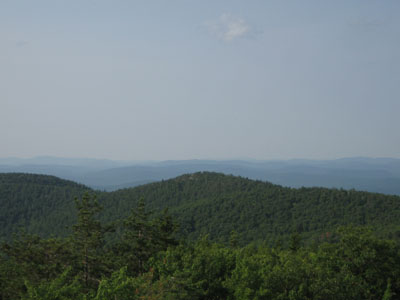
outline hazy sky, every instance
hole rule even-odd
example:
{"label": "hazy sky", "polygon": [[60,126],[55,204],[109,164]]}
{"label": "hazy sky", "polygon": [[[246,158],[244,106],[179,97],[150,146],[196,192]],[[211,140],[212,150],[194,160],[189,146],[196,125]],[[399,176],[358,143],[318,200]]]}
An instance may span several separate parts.
{"label": "hazy sky", "polygon": [[145,159],[157,160],[203,158],[242,158],[275,159],[302,158],[321,159],[353,156],[400,157],[400,1],[369,0],[303,1],[218,1],[170,0],[156,1],[48,0],[0,0],[0,156],[30,157],[40,155],[140,160]]}

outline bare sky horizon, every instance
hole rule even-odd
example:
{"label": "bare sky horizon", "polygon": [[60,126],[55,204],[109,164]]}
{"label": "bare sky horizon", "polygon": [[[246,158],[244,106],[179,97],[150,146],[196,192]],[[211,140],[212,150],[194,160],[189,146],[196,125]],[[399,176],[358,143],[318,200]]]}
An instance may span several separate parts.
{"label": "bare sky horizon", "polygon": [[153,1],[99,0],[73,1],[57,0],[19,1],[5,0],[0,2],[0,157],[30,157],[48,155],[62,157],[83,157],[128,160],[219,159],[241,158],[264,159],[330,159],[355,156],[400,158],[400,1],[353,1],[232,1]]}

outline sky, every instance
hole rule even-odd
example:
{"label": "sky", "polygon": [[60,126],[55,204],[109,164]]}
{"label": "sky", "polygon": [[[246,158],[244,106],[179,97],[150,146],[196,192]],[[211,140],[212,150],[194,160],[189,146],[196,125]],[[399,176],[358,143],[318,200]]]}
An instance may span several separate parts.
{"label": "sky", "polygon": [[356,156],[400,158],[400,1],[343,0],[331,1],[312,0],[308,1],[223,0],[217,1],[173,0],[164,1],[101,0],[0,0],[0,157],[30,157],[43,155],[100,158],[123,160],[222,159],[248,158],[259,159],[330,159]]}

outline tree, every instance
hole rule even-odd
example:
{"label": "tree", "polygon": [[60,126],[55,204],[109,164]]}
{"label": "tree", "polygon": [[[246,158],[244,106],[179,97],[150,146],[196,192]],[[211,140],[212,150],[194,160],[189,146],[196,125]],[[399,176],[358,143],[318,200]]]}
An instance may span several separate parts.
{"label": "tree", "polygon": [[289,248],[290,250],[295,252],[296,251],[300,248],[301,238],[300,234],[298,232],[294,232],[290,237],[289,244]]}
{"label": "tree", "polygon": [[73,227],[73,241],[78,271],[82,274],[83,283],[86,288],[97,286],[101,277],[105,272],[106,267],[102,258],[104,257],[104,237],[109,228],[105,228],[95,217],[102,209],[101,205],[97,201],[95,196],[91,196],[86,192],[81,199],[76,198],[75,203],[78,213],[77,223]]}
{"label": "tree", "polygon": [[25,282],[27,292],[22,298],[22,300],[55,300],[84,299],[84,296],[81,292],[81,287],[79,282],[76,277],[74,280],[70,280],[71,267],[69,267],[59,276],[51,280],[41,282],[40,284],[36,285],[33,284],[28,281]]}
{"label": "tree", "polygon": [[[4,254],[4,262],[1,266],[0,271],[0,289],[5,296],[9,292],[9,298],[16,298],[15,294],[24,291],[24,280],[33,285],[50,280],[60,275],[66,268],[72,264],[71,244],[67,240],[52,238],[48,239],[44,239],[36,235],[31,235],[22,231],[18,234],[15,234],[12,242],[2,244],[1,249]],[[7,280],[7,285],[3,280]]]}
{"label": "tree", "polygon": [[166,250],[168,246],[178,244],[174,238],[173,235],[177,227],[169,215],[167,210],[164,210],[163,214],[157,218],[151,219],[152,212],[146,210],[144,200],[140,198],[136,210],[132,210],[130,214],[124,223],[124,232],[122,241],[117,250],[123,258],[122,266],[128,266],[128,271],[129,275],[139,275],[146,271],[144,265],[152,255],[162,250]]}

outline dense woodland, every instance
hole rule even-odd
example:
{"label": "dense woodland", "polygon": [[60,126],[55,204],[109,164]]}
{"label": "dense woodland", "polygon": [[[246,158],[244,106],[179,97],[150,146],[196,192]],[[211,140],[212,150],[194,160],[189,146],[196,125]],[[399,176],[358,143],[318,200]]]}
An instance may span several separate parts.
{"label": "dense woodland", "polygon": [[176,225],[167,213],[152,219],[142,200],[123,222],[122,238],[110,244],[105,243],[106,234],[113,234],[113,225],[103,225],[96,217],[102,208],[93,196],[86,194],[80,199],[76,199],[77,221],[70,236],[63,238],[53,238],[45,239],[21,232],[10,242],[2,243],[0,261],[0,299],[159,299],[400,299],[400,247],[394,241],[376,238],[367,228],[342,227],[332,236],[327,234],[322,242],[308,246],[302,245],[301,236],[293,233],[287,247],[277,246],[273,247],[251,244],[245,247],[238,247],[238,236],[232,231],[229,246],[211,242],[206,236],[191,244],[176,240],[174,236]]}
{"label": "dense woodland", "polygon": [[[0,174],[0,239],[10,239],[20,226],[30,233],[37,234],[42,237],[59,236],[65,237],[72,233],[72,226],[76,221],[75,209],[72,199],[80,197],[87,191],[95,193],[100,203],[104,208],[98,217],[103,223],[116,222],[128,216],[129,212],[136,207],[140,199],[145,199],[146,208],[158,214],[166,207],[179,224],[177,236],[192,241],[198,240],[201,236],[208,235],[209,239],[226,245],[229,241],[230,233],[235,230],[240,237],[240,247],[252,242],[267,243],[272,246],[278,242],[285,243],[293,232],[301,233],[303,240],[309,243],[319,238],[324,233],[333,231],[340,225],[369,225],[381,237],[400,238],[400,197],[365,192],[320,188],[287,188],[269,183],[215,173],[202,172],[178,177],[173,179],[108,193],[91,190],[84,186],[50,176],[23,174]],[[117,223],[116,236],[121,231]]]}
{"label": "dense woodland", "polygon": [[84,192],[89,190],[87,187],[51,176],[16,173],[0,174],[0,238],[6,239],[11,237],[13,232],[15,232],[22,228],[27,231],[37,233],[42,236],[59,235],[65,235],[68,227],[76,222],[74,210],[73,198],[82,196]]}
{"label": "dense woodland", "polygon": [[26,228],[10,235],[14,228],[3,229],[3,241],[0,248],[0,299],[190,299],[400,299],[400,245],[397,239],[399,231],[399,197],[361,192],[315,188],[291,189],[267,183],[213,173],[196,173],[157,183],[110,193],[94,192],[83,186],[48,176],[17,174],[0,175],[1,208],[6,207],[9,211],[2,210],[0,218],[1,223]]}

